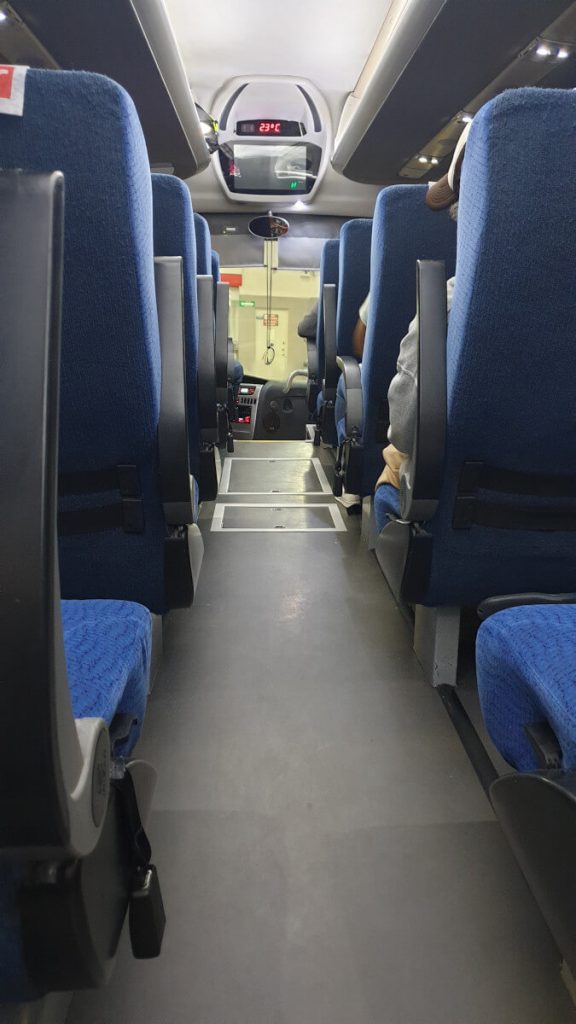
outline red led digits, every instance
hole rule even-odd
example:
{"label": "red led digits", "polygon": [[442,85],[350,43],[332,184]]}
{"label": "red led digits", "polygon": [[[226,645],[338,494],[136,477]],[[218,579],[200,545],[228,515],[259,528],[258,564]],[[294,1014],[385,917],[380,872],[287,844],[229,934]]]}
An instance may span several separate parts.
{"label": "red led digits", "polygon": [[260,121],[258,127],[258,131],[260,135],[281,134],[282,124],[280,121]]}

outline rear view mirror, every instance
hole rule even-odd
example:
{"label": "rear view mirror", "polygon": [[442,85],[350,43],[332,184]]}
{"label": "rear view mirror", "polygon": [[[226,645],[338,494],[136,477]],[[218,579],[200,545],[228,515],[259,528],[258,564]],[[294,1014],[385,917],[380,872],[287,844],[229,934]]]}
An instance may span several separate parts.
{"label": "rear view mirror", "polygon": [[253,236],[261,238],[265,240],[272,241],[284,236],[289,232],[289,223],[284,218],[267,214],[252,219],[248,224],[249,231]]}

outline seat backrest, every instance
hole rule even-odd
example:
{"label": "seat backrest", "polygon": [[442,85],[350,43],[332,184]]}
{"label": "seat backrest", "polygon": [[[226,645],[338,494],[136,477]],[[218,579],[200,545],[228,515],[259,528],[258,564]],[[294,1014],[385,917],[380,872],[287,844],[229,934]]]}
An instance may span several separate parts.
{"label": "seat backrest", "polygon": [[339,258],[339,239],[331,239],[326,241],[322,249],[320,264],[319,298],[316,339],[318,362],[318,373],[321,378],[324,372],[324,323],[323,290],[325,284],[338,284]]}
{"label": "seat backrest", "polygon": [[454,528],[455,500],[464,463],[484,464],[506,473],[531,474],[534,488],[525,494],[526,478],[514,495],[480,490],[472,501],[472,514],[481,504],[518,520],[514,507],[534,511],[549,506],[563,508],[575,522],[576,498],[545,496],[544,477],[559,476],[573,493],[576,476],[576,304],[574,300],[574,266],[576,262],[576,176],[574,172],[574,139],[576,135],[576,92],[531,88],[507,91],[488,103],[477,115],[472,126],[463,163],[459,210],[456,278],[447,341],[447,436],[444,477],[439,506],[429,528],[433,536],[432,563],[426,603],[474,603],[490,595],[529,591],[572,592],[576,575],[576,533],[568,529],[499,528],[483,525]]}
{"label": "seat backrest", "polygon": [[172,175],[152,174],[154,213],[154,248],[156,256],[181,256],[183,266],[183,285],[185,321],[188,422],[191,468],[196,477],[197,463],[200,443],[198,413],[198,340],[199,334],[196,277],[196,240],[192,203],[189,190],[181,180]]}
{"label": "seat backrest", "polygon": [[220,280],[220,261],[219,254],[215,250],[211,250],[211,270],[215,286]]}
{"label": "seat backrest", "polygon": [[352,338],[358,319],[359,309],[368,293],[370,284],[370,254],[372,227],[372,219],[354,219],[343,225],[340,234],[338,287],[336,321],[336,342],[338,356],[352,356]]}
{"label": "seat backrest", "polygon": [[212,275],[212,253],[210,232],[208,223],[205,218],[194,212],[194,225],[196,236],[197,275]]}
{"label": "seat backrest", "polygon": [[[60,561],[63,597],[112,597],[137,600],[155,612],[164,610],[164,543],[166,528],[160,493],[157,440],[161,375],[158,319],[155,294],[151,180],[144,138],[132,100],[119,85],[101,76],[82,72],[31,70],[26,73],[23,116],[0,116],[0,166],[40,172],[62,170],[65,178],[65,222],[61,390],[60,471],[63,475],[108,471],[120,466],[135,466],[143,501],[144,525],[142,532],[127,534],[121,529],[62,536],[60,542]],[[61,510],[105,505],[117,499],[117,492],[61,498]]]}
{"label": "seat backrest", "polygon": [[447,277],[453,276],[456,256],[456,226],[447,211],[432,211],[425,205],[426,185],[399,185],[384,189],[377,198],[374,213],[371,244],[370,303],[362,364],[363,420],[363,437],[364,453],[362,494],[371,494],[383,467],[382,450],[385,445],[388,426],[388,388],[395,373],[400,344],[415,314],[416,306],[416,262],[420,259],[431,258],[445,260]]}

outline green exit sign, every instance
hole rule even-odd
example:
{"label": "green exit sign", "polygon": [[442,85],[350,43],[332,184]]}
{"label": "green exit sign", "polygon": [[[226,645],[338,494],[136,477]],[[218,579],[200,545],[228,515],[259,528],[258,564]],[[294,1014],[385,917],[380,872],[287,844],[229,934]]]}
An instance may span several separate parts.
{"label": "green exit sign", "polygon": [[239,306],[242,307],[255,307],[256,303],[255,300],[240,300],[239,302]]}
{"label": "green exit sign", "polygon": [[297,189],[299,186],[299,182],[297,181],[292,180],[291,182],[290,180],[290,189],[293,190]]}

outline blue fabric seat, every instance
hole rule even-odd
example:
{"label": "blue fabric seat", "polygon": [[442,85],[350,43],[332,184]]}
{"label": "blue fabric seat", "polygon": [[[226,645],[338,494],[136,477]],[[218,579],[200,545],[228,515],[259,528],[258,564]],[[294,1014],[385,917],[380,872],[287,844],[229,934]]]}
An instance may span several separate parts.
{"label": "blue fabric seat", "polygon": [[[128,715],[133,722],[126,738],[117,742],[114,749],[114,756],[129,756],[141,732],[149,687],[151,648],[151,614],[144,606],[129,602],[96,600],[92,601],[62,601],[61,608],[65,655],[74,718],[101,717],[110,727],[116,715]],[[3,861],[0,873],[0,1002],[30,1001],[41,995],[32,983],[25,964],[18,903],[18,891],[23,869],[18,863]]]}
{"label": "blue fabric seat", "polygon": [[477,638],[476,654],[478,687],[483,714],[488,732],[501,754],[512,766],[521,771],[537,769],[537,761],[524,726],[540,723],[548,723],[561,744],[563,769],[576,769],[576,605],[536,605],[510,608],[494,615],[481,625]]}
{"label": "blue fabric seat", "polygon": [[215,250],[211,250],[211,267],[213,280],[215,285],[220,281],[220,259],[218,254]]}
{"label": "blue fabric seat", "polygon": [[[340,233],[338,256],[339,264],[338,268],[336,306],[336,356],[347,356],[352,355],[353,334],[358,320],[359,309],[368,293],[370,272],[370,243],[372,224],[371,219],[355,219],[344,224]],[[340,417],[340,403],[337,396],[333,412],[330,413],[330,421],[325,423],[323,417],[327,415],[323,408],[326,399],[322,390],[317,405],[317,414],[321,421],[324,440],[328,440],[332,443],[337,440],[337,428],[336,417]],[[334,364],[330,369],[326,360],[324,332],[324,323],[322,318],[322,338],[323,362],[321,369],[325,387],[329,369],[337,376],[340,372]]]}
{"label": "blue fabric seat", "polygon": [[321,382],[324,375],[324,313],[323,296],[324,284],[338,284],[339,258],[339,239],[330,239],[323,245],[320,262],[319,297],[316,339],[318,366],[318,377]]}
{"label": "blue fabric seat", "polygon": [[[121,527],[60,536],[60,566],[63,597],[72,599],[107,598],[136,601],[160,614],[167,609],[164,569],[165,542],[169,534],[162,507],[158,446],[161,370],[154,272],[152,189],[148,158],[144,138],[133,102],[120,85],[90,72],[32,70],[27,71],[23,117],[0,116],[0,166],[47,172],[59,169],[65,174],[65,225],[60,422],[60,474],[66,475],[114,472],[117,466],[133,466],[142,499],[143,531],[126,533]],[[61,512],[119,503],[119,491],[106,489],[61,498]]]}
{"label": "blue fabric seat", "polygon": [[187,186],[179,179],[171,175],[152,174],[154,221],[154,250],[156,256],[178,256],[182,258],[183,272],[184,319],[186,346],[186,376],[190,462],[193,475],[198,478],[199,466],[200,433],[198,414],[198,343],[199,339],[198,306],[196,282],[197,265],[196,248],[196,235],[191,197]]}
{"label": "blue fabric seat", "polygon": [[362,495],[370,495],[383,468],[382,448],[387,444],[388,411],[387,402],[388,388],[395,373],[400,344],[416,312],[415,276],[417,259],[434,259],[445,260],[447,277],[453,276],[456,256],[456,226],[446,211],[431,211],[425,204],[426,185],[399,185],[384,189],[377,198],[373,219],[370,270],[370,304],[362,363],[362,383],[363,413],[362,436],[363,448]]}
{"label": "blue fabric seat", "polygon": [[372,219],[362,218],[349,221],[343,225],[340,234],[338,279],[337,286],[336,337],[337,355],[342,356],[349,356],[353,354],[352,347],[354,330],[359,317],[359,310],[370,289],[370,263],[372,228]]}
{"label": "blue fabric seat", "polygon": [[374,515],[376,526],[378,531],[382,530],[388,521],[389,517],[397,518],[400,517],[400,501],[398,489],[389,484],[380,485],[376,490],[374,500]]}
{"label": "blue fabric seat", "polygon": [[194,226],[196,238],[197,274],[213,276],[212,252],[210,231],[208,223],[204,217],[194,212]]}
{"label": "blue fabric seat", "polygon": [[[536,592],[551,593],[572,592],[576,576],[576,533],[570,529],[576,512],[576,499],[570,496],[576,476],[576,419],[573,396],[576,371],[576,313],[573,276],[576,248],[573,215],[576,204],[576,178],[572,172],[573,140],[576,129],[576,93],[566,90],[529,88],[506,91],[484,106],[474,119],[463,163],[459,203],[457,262],[452,306],[447,333],[447,432],[439,498],[435,514],[419,535],[418,548],[425,560],[409,597],[413,602],[431,606],[472,606],[495,594]],[[488,481],[504,473],[509,479],[508,487],[463,483],[463,469],[485,467]],[[403,544],[406,556],[415,551],[413,526],[402,529],[389,522],[387,543]],[[542,496],[544,479],[564,488],[565,497]],[[560,526],[529,526],[548,514],[552,506]]]}
{"label": "blue fabric seat", "polygon": [[151,616],[147,608],[132,602],[93,600],[90,601],[62,601],[62,618],[65,653],[74,718],[100,717],[110,726],[116,714],[129,715],[133,722],[128,736],[118,744],[115,753],[126,756],[131,752],[140,734],[144,717],[149,687],[151,648]]}

